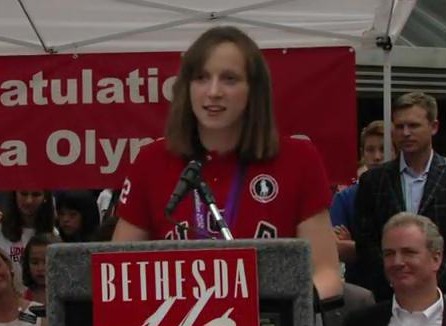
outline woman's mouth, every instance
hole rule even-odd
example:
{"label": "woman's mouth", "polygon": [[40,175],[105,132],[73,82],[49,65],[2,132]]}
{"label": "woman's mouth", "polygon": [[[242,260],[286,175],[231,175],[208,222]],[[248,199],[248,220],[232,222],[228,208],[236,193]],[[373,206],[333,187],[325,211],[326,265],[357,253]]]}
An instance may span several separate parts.
{"label": "woman's mouth", "polygon": [[204,108],[206,111],[211,112],[221,112],[225,110],[225,107],[220,105],[205,105]]}

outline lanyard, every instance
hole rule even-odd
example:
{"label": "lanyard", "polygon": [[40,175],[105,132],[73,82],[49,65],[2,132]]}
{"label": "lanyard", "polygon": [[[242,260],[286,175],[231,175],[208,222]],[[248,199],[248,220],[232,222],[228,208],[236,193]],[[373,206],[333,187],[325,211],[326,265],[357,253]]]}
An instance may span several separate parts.
{"label": "lanyard", "polygon": [[[228,196],[224,209],[223,217],[229,227],[233,226],[238,208],[241,190],[246,168],[244,164],[238,164],[236,171],[232,179],[231,187]],[[198,237],[206,237],[204,233],[206,229],[206,217],[208,213],[208,210],[206,206],[202,201],[197,190],[194,190],[193,194],[194,198],[195,216],[195,220],[196,226],[200,232],[198,232]]]}

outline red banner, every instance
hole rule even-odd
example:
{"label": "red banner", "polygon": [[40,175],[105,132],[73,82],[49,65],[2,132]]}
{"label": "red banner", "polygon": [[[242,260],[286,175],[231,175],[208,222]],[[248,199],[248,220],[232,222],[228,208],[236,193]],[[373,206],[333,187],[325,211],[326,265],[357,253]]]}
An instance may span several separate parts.
{"label": "red banner", "polygon": [[[0,119],[0,189],[46,188],[51,189],[120,187],[128,164],[134,161],[141,147],[162,136],[172,93],[172,87],[179,64],[180,53],[141,53],[23,56],[0,57]],[[281,134],[307,134],[319,149],[324,159],[332,182],[348,181],[356,173],[356,114],[354,53],[348,48],[317,48],[311,49],[269,50],[264,52],[270,66],[272,75],[276,114]]]}
{"label": "red banner", "polygon": [[174,325],[183,326],[204,325],[208,326],[231,325],[259,326],[259,302],[256,253],[255,249],[220,249],[218,250],[203,250],[103,253],[92,254],[93,318],[95,326],[169,326]]}

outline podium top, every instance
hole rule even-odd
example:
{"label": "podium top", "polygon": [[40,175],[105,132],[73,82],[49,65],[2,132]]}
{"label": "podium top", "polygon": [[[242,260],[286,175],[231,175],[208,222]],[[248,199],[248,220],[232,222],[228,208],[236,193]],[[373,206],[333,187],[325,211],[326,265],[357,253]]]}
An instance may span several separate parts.
{"label": "podium top", "polygon": [[294,325],[312,325],[313,319],[313,291],[311,259],[309,243],[302,239],[285,239],[248,239],[228,241],[222,240],[193,240],[173,241],[169,240],[136,242],[66,243],[56,244],[49,246],[47,256],[47,285],[48,303],[47,314],[50,325],[65,326],[65,304],[72,301],[89,302],[92,294],[91,279],[91,253],[110,252],[161,251],[184,250],[246,248],[255,248],[257,252],[257,259],[259,283],[259,293],[261,299],[288,299],[293,301]]}

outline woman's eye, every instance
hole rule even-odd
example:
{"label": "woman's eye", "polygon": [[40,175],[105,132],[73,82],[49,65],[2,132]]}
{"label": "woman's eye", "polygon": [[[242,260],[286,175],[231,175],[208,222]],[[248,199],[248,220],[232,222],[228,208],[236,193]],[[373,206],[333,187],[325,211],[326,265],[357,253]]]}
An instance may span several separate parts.
{"label": "woman's eye", "polygon": [[238,81],[238,78],[236,76],[232,75],[227,75],[229,76],[223,76],[223,78],[222,78],[225,82],[230,83],[234,83]]}
{"label": "woman's eye", "polygon": [[200,73],[196,75],[195,75],[193,79],[193,80],[197,81],[201,81],[206,80],[208,76],[207,75],[206,73]]}

